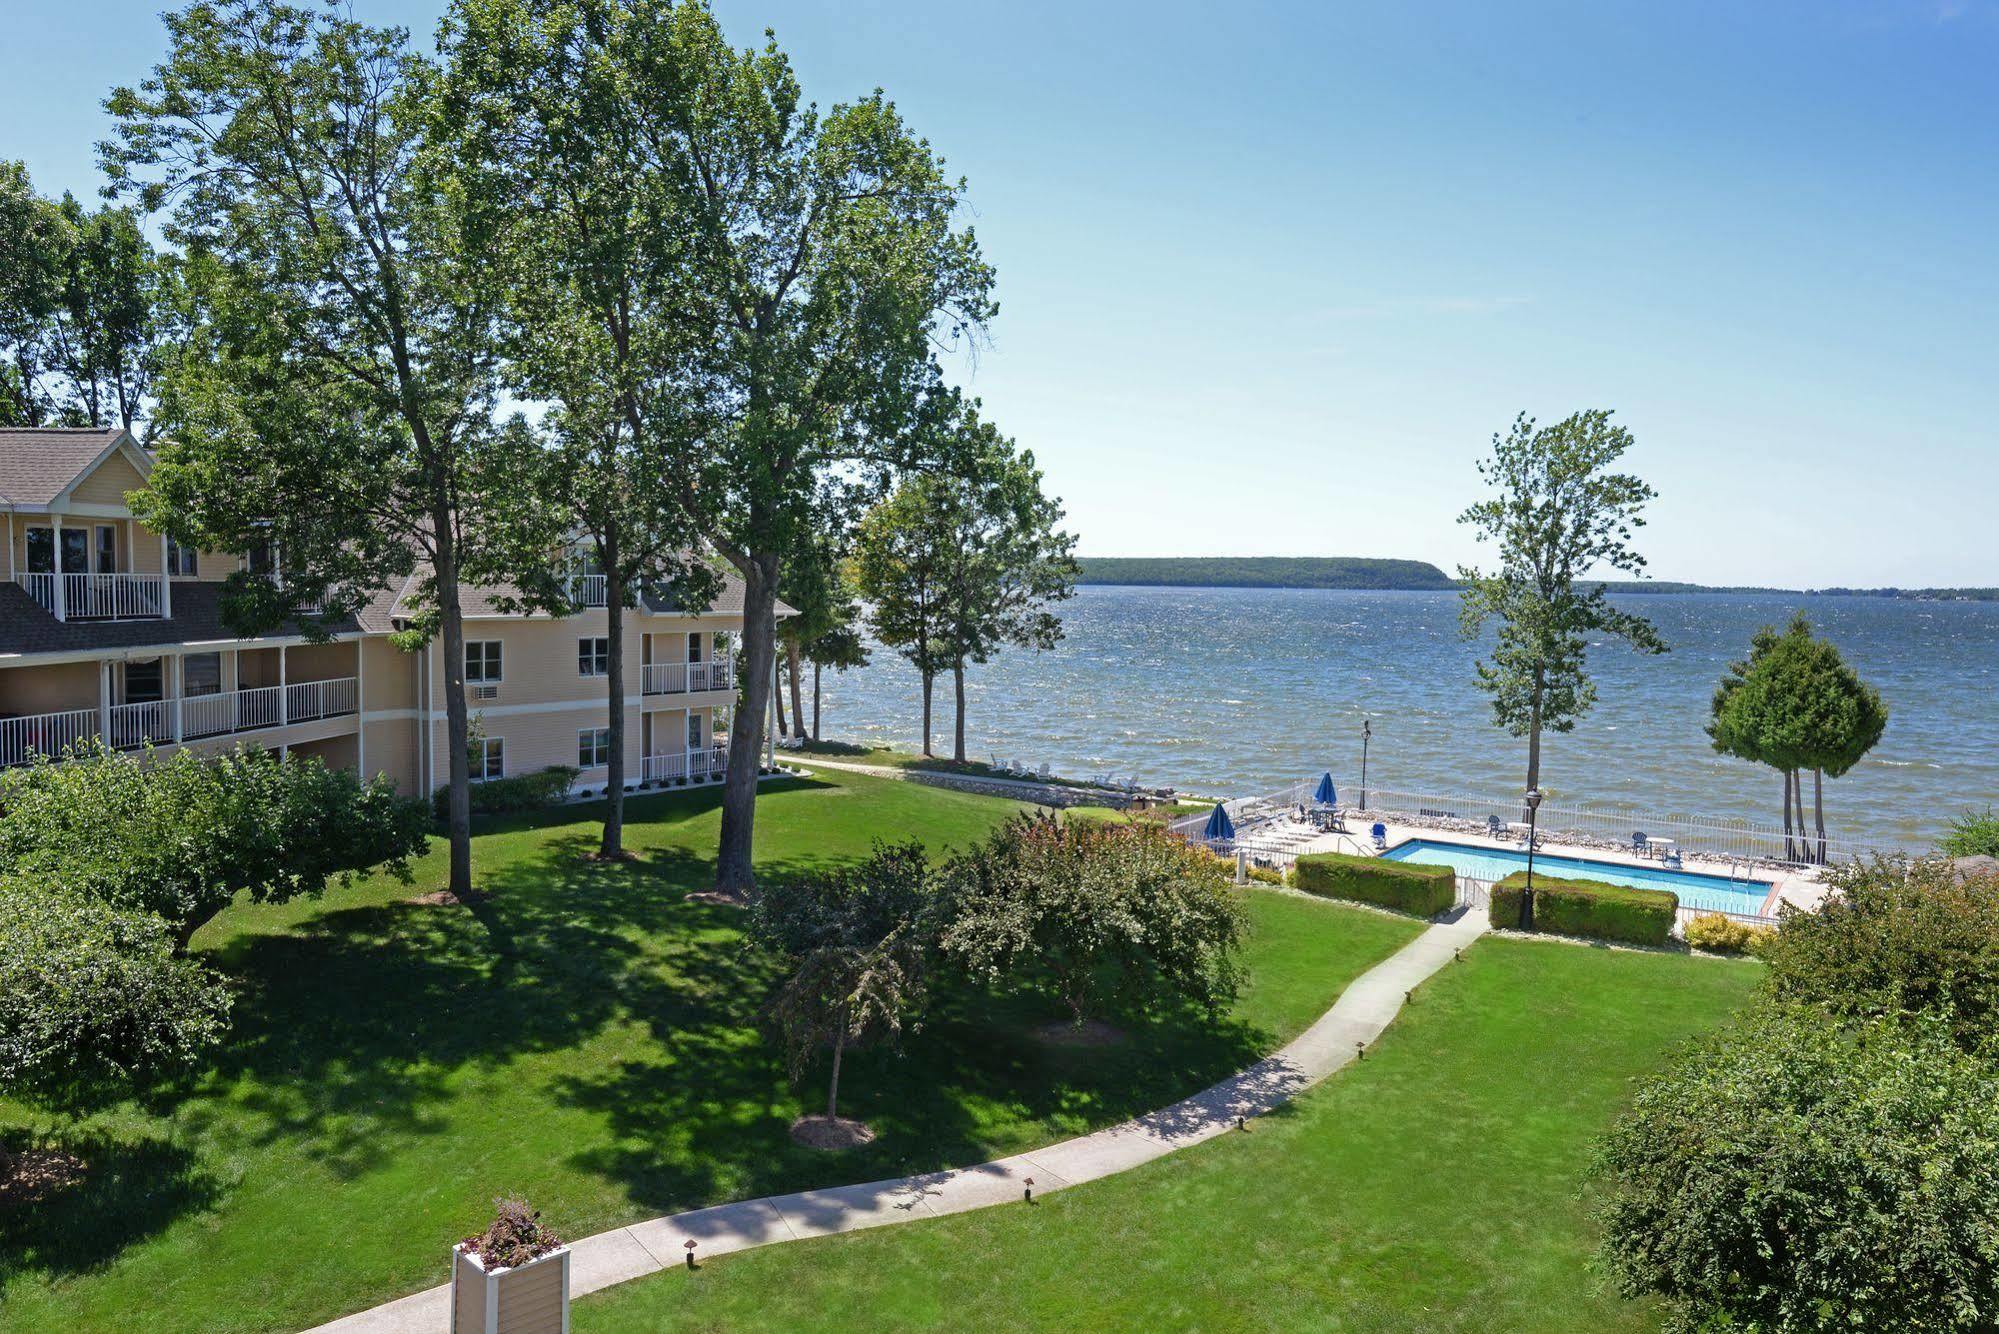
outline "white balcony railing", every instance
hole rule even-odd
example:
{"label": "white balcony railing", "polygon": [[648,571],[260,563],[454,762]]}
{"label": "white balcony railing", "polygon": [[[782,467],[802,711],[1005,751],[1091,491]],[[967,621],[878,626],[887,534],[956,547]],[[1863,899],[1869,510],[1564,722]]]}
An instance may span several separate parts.
{"label": "white balcony railing", "polygon": [[725,658],[706,662],[671,662],[646,664],[643,670],[643,693],[649,695],[674,694],[714,690],[733,689],[733,662]]}
{"label": "white balcony railing", "polygon": [[34,754],[58,757],[67,747],[107,735],[112,748],[128,749],[263,730],[287,724],[355,714],[358,709],[358,682],[354,676],[255,688],[175,699],[114,705],[103,715],[95,708],[0,719],[0,767],[25,763]]}
{"label": "white balcony railing", "polygon": [[586,607],[605,607],[608,601],[608,579],[604,574],[571,576],[568,581],[568,598],[574,605]]}
{"label": "white balcony railing", "polygon": [[[120,620],[160,618],[164,606],[161,575],[118,573],[66,573],[60,576],[45,572],[17,574],[17,581],[37,604],[47,611],[74,620]],[[61,597],[58,603],[58,577]]]}
{"label": "white balcony railing", "polygon": [[727,747],[707,747],[680,752],[646,755],[642,762],[642,777],[649,783],[701,782],[721,780],[726,774]]}

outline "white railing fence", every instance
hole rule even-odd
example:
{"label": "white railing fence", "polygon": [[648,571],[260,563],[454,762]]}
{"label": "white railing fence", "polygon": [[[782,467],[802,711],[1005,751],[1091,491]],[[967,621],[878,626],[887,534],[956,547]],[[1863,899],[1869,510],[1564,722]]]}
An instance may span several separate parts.
{"label": "white railing fence", "polygon": [[139,619],[160,617],[162,604],[161,576],[121,573],[88,574],[70,573],[63,575],[66,616],[73,619]]}
{"label": "white railing fence", "polygon": [[98,734],[99,716],[95,708],[0,719],[0,767],[27,763],[35,754],[56,758],[73,746],[95,738]]}
{"label": "white railing fence", "polygon": [[586,607],[605,607],[608,602],[608,577],[601,574],[571,576],[568,581],[568,598],[574,605]]}
{"label": "white railing fence", "polygon": [[715,781],[725,777],[727,752],[726,747],[710,747],[686,751],[647,755],[642,758],[642,776],[645,781],[655,783]]}
{"label": "white railing fence", "polygon": [[726,659],[703,662],[667,662],[646,664],[643,669],[643,692],[649,695],[672,694],[731,689],[734,683],[734,664]]}
{"label": "white railing fence", "polygon": [[286,721],[299,722],[355,712],[357,694],[357,678],[345,677],[290,684],[285,687],[287,694]]}
{"label": "white railing fence", "polygon": [[[352,714],[358,712],[358,678],[344,677],[162,700],[112,705],[106,712],[109,744],[115,749],[135,749],[148,744],[165,745],[176,741],[176,720],[180,726],[178,740],[194,740]],[[57,758],[71,746],[100,738],[100,711],[94,708],[0,719],[0,766],[23,764],[36,754]]]}
{"label": "white railing fence", "polygon": [[52,573],[24,573],[17,575],[16,581],[40,607],[53,614],[55,610],[55,582],[56,576]]}

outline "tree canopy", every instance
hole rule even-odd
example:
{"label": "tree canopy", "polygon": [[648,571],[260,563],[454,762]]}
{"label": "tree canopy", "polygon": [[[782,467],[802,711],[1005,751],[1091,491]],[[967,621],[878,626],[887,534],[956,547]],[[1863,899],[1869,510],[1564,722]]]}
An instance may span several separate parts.
{"label": "tree canopy", "polygon": [[1595,687],[1586,670],[1591,635],[1618,637],[1643,653],[1663,653],[1667,646],[1648,620],[1613,606],[1601,584],[1578,583],[1594,570],[1640,574],[1646,563],[1631,542],[1654,490],[1634,474],[1609,471],[1634,443],[1629,431],[1613,423],[1609,411],[1589,409],[1544,428],[1522,413],[1507,434],[1494,436],[1492,456],[1478,465],[1480,476],[1496,494],[1466,509],[1459,520],[1499,547],[1498,566],[1488,573],[1464,566],[1460,625],[1466,638],[1476,638],[1490,620],[1498,620],[1497,638],[1488,658],[1476,664],[1477,682],[1492,700],[1495,721],[1511,735],[1528,738],[1527,788],[1539,788],[1542,732],[1568,732],[1595,701]]}

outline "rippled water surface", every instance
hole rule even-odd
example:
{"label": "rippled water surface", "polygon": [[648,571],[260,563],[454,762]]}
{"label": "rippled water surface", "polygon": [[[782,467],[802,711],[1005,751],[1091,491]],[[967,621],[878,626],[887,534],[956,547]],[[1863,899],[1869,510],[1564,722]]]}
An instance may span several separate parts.
{"label": "rippled water surface", "polygon": [[[974,759],[997,754],[1070,773],[1134,772],[1144,781],[1233,796],[1278,786],[1329,768],[1344,784],[1359,774],[1361,720],[1371,718],[1370,782],[1413,790],[1482,793],[1514,792],[1524,778],[1525,744],[1496,729],[1471,673],[1477,647],[1458,638],[1455,594],[1109,587],[1086,586],[1065,607],[1066,641],[1050,653],[1009,653],[970,676],[968,749]],[[1925,846],[1953,813],[1999,800],[1999,604],[1931,603],[1865,598],[1655,594],[1624,600],[1655,623],[1673,648],[1665,657],[1639,656],[1613,641],[1591,651],[1600,700],[1571,733],[1545,739],[1543,785],[1564,799],[1668,813],[1781,818],[1776,773],[1713,754],[1702,730],[1715,682],[1760,624],[1784,622],[1800,606],[1887,699],[1893,716],[1883,741],[1852,774],[1827,784],[1828,826],[1838,834],[1891,844]],[[879,648],[870,668],[824,677],[826,736],[872,744],[914,745],[921,717],[914,672]],[[938,683],[938,747],[948,747],[949,681]]]}

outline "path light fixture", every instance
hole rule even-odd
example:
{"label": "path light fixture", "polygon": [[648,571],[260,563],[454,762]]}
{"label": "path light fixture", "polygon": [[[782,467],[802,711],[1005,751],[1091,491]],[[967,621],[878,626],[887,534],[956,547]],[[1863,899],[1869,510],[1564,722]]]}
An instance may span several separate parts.
{"label": "path light fixture", "polygon": [[691,1271],[695,1269],[695,1252],[697,1244],[694,1239],[687,1239],[684,1243],[686,1269]]}
{"label": "path light fixture", "polygon": [[1033,1204],[1033,1192],[1034,1180],[1031,1176],[1023,1178],[1023,1194],[1024,1202],[1028,1204]]}
{"label": "path light fixture", "polygon": [[1239,1131],[1246,1131],[1246,1119],[1244,1115],[1239,1114],[1237,1118],[1237,1127]]}
{"label": "path light fixture", "polygon": [[1366,1046],[1365,1041],[1356,1041],[1356,1060],[1364,1059]]}
{"label": "path light fixture", "polygon": [[1537,839],[1537,813],[1544,794],[1537,788],[1529,788],[1525,795],[1525,803],[1528,811],[1529,827],[1527,855],[1526,880],[1522,903],[1521,928],[1527,931],[1534,930],[1534,889],[1533,885],[1534,861]]}

